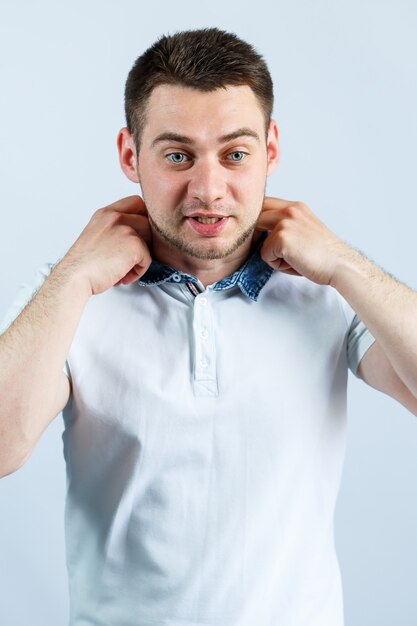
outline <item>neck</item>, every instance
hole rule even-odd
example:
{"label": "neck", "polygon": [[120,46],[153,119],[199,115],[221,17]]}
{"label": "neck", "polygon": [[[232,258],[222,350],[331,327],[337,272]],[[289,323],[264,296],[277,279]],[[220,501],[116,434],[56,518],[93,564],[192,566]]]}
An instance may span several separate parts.
{"label": "neck", "polygon": [[214,283],[232,274],[244,264],[256,247],[257,242],[262,233],[256,229],[252,236],[231,256],[218,259],[202,259],[187,255],[181,252],[158,237],[153,236],[152,248],[151,255],[157,260],[185,273],[192,274],[197,277],[204,287]]}

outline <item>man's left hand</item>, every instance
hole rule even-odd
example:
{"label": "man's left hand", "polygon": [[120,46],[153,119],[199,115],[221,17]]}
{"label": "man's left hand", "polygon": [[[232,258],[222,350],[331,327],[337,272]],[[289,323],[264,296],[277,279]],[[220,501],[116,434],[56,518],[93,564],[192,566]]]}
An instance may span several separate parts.
{"label": "man's left hand", "polygon": [[345,242],[338,237],[322,223],[306,204],[272,197],[265,197],[262,210],[255,229],[271,231],[261,247],[261,256],[265,262],[273,268],[292,275],[304,276],[319,284],[330,284],[340,258],[353,250]]}

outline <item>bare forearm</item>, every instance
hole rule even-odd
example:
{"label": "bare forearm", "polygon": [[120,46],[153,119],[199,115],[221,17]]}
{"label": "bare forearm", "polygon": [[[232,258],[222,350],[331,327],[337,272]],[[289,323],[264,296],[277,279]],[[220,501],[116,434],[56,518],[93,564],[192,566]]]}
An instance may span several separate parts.
{"label": "bare forearm", "polygon": [[11,461],[10,457],[18,458],[31,449],[52,417],[51,412],[56,404],[57,389],[60,381],[62,385],[63,368],[83,310],[90,295],[85,283],[80,277],[75,268],[61,262],[56,265],[32,300],[19,315],[0,338],[0,465]]}
{"label": "bare forearm", "polygon": [[417,397],[417,293],[385,272],[356,250],[351,248],[351,252],[341,259],[333,278],[332,284],[352,307],[380,344],[396,373],[412,393]]}

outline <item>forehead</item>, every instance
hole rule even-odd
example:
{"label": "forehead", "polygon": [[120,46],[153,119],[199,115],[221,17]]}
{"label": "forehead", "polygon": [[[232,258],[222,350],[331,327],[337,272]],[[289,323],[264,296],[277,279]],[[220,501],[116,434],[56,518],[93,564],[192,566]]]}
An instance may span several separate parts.
{"label": "forehead", "polygon": [[147,105],[146,124],[144,130],[144,139],[152,140],[156,135],[167,130],[181,134],[192,135],[196,140],[225,134],[239,127],[250,127],[262,134],[264,126],[264,116],[259,103],[252,89],[248,85],[230,86],[209,92],[203,92],[192,88],[175,85],[158,85],[152,92]]}

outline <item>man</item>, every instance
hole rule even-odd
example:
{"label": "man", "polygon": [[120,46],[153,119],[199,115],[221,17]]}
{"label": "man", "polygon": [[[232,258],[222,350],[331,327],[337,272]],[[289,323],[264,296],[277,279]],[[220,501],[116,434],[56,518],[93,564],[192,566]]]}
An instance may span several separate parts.
{"label": "man", "polygon": [[248,43],[214,27],[162,37],[137,60],[128,77],[125,95],[127,127],[120,130],[117,142],[121,166],[128,179],[141,185],[143,199],[132,195],[98,211],[61,261],[42,267],[35,282],[32,299],[22,292],[6,316],[0,341],[1,441],[1,474],[15,472],[29,457],[47,424],[63,409],[65,428],[63,435],[68,482],[66,528],[71,626],[217,625],[226,626],[341,626],[343,619],[342,589],[333,535],[333,515],[342,470],[346,433],[346,392],[348,368],[367,383],[394,397],[417,416],[417,340],[412,340],[417,295],[385,273],[329,230],[304,203],[265,197],[265,182],[279,162],[278,126],[271,116],[273,101],[272,82],[265,62]]}

